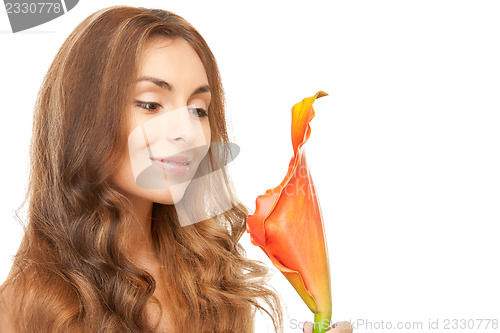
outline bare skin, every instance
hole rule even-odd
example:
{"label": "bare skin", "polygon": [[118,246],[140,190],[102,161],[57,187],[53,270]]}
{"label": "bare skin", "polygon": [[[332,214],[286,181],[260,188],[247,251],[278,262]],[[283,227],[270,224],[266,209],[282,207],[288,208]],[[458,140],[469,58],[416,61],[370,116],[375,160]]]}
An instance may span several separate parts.
{"label": "bare skin", "polygon": [[[158,329],[158,333],[166,333],[175,332],[169,311],[168,304],[168,296],[164,290],[163,283],[162,275],[158,269],[155,273],[151,272],[157,282],[155,291],[154,295],[159,301],[162,307],[162,313],[159,324]],[[158,322],[159,315],[158,311],[156,307],[150,305],[147,311],[151,322],[154,323]]]}
{"label": "bare skin", "polygon": [[[170,40],[163,37],[156,37],[151,39],[141,57],[139,77],[143,76],[156,77],[168,83],[175,88],[170,92],[149,81],[141,81],[137,83],[129,110],[131,117],[129,131],[133,130],[139,122],[150,116],[141,109],[133,101],[138,100],[157,103],[163,108],[173,110],[185,106],[193,104],[208,110],[211,98],[209,91],[193,94],[198,88],[208,84],[208,80],[202,63],[197,54],[185,40],[181,39]],[[129,151],[126,151],[121,165],[115,174],[113,180],[117,186],[121,188],[133,205],[136,219],[135,229],[131,231],[132,238],[126,241],[129,256],[134,263],[149,272],[157,282],[157,287],[154,294],[160,302],[163,312],[158,328],[158,332],[165,333],[176,332],[169,314],[169,308],[168,297],[163,286],[162,268],[154,253],[151,236],[151,215],[154,202],[170,205],[176,203],[182,198],[185,188],[178,186],[174,189],[165,188],[160,190],[142,188],[137,185],[131,168]],[[172,130],[167,133],[168,144],[180,150],[192,148],[196,138],[190,137],[193,133],[172,126]],[[12,332],[5,309],[5,303],[0,301],[0,331]],[[200,119],[204,139],[210,142],[210,127],[207,119]],[[149,306],[147,310],[152,324],[157,322],[158,316],[155,306]],[[327,332],[334,333],[349,333],[353,330],[339,326]],[[303,331],[307,333],[313,333],[312,327]]]}
{"label": "bare skin", "polygon": [[[183,39],[168,39],[164,37],[153,37],[148,43],[141,57],[138,77],[153,77],[164,81],[173,87],[172,91],[160,87],[155,83],[145,80],[137,82],[129,110],[130,114],[129,133],[142,122],[149,120],[155,114],[149,109],[144,109],[144,105],[138,107],[136,101],[151,103],[147,107],[164,111],[168,111],[194,104],[198,107],[208,110],[211,98],[210,91],[194,93],[199,87],[208,86],[208,79],[202,62],[192,47]],[[142,188],[136,184],[131,168],[130,153],[128,150],[124,155],[122,164],[112,181],[119,186],[133,204],[137,222],[136,229],[131,232],[132,239],[127,240],[130,258],[140,267],[149,272],[157,280],[155,295],[162,305],[163,313],[159,327],[160,332],[174,332],[168,311],[168,298],[163,287],[162,268],[158,260],[154,254],[151,236],[151,217],[153,202],[170,205],[180,201],[189,182],[183,185],[164,189],[150,189]],[[210,128],[207,116],[198,120],[204,133],[193,131],[177,126],[165,128],[165,140],[162,145],[163,149],[160,153],[164,156],[173,151],[184,151],[194,147],[202,141],[210,141]],[[155,306],[150,306],[148,310],[153,323],[157,321],[158,315]],[[194,156],[194,160],[202,158],[204,156]],[[153,154],[156,152],[152,144]]]}
{"label": "bare skin", "polygon": [[[211,98],[210,90],[193,94],[199,88],[208,84],[208,79],[202,62],[192,47],[183,39],[168,39],[164,37],[154,37],[149,40],[141,58],[139,72],[139,77],[154,77],[164,81],[173,87],[173,91],[162,88],[150,81],[145,80],[137,82],[130,104],[130,110],[129,133],[143,122],[153,118],[156,112],[173,110],[193,104],[208,110]],[[113,181],[118,185],[133,204],[137,221],[136,229],[131,233],[132,239],[127,240],[131,257],[136,257],[137,262],[152,259],[151,216],[153,202],[169,205],[177,203],[182,197],[190,182],[185,182],[178,186],[162,189],[149,189],[138,186],[135,181],[131,166],[131,158],[139,158],[135,156],[130,156],[128,149],[123,155],[122,164],[114,176]],[[210,127],[207,116],[198,120],[203,130],[203,138],[200,138],[200,133],[184,128],[189,125],[178,126],[174,124],[165,130],[165,141],[156,153],[152,144],[153,153],[164,156],[173,151],[185,151],[195,147],[201,141],[210,142]],[[136,106],[136,100],[150,103],[147,108]],[[151,113],[151,106],[155,106],[158,110]],[[194,160],[201,160],[202,156],[195,156]]]}
{"label": "bare skin", "polygon": [[[129,113],[129,132],[145,121],[154,117],[157,109],[166,112],[193,105],[208,111],[211,98],[210,90],[199,90],[200,87],[208,86],[208,79],[203,64],[194,49],[183,39],[168,39],[164,37],[153,37],[148,42],[140,58],[139,77],[153,77],[168,83],[173,89],[165,89],[148,80],[138,80],[130,100]],[[135,264],[149,272],[158,283],[154,294],[161,303],[163,313],[158,329],[164,333],[175,332],[168,310],[168,296],[163,288],[162,268],[154,253],[151,236],[151,216],[154,202],[169,205],[177,203],[183,196],[189,181],[171,188],[157,189],[142,188],[136,184],[132,170],[130,157],[128,149],[123,155],[122,163],[113,177],[113,181],[133,204],[136,223],[134,229],[130,231],[131,238],[126,240],[125,252]],[[200,142],[210,142],[210,126],[207,117],[178,119],[183,122],[181,127],[177,124],[165,124],[164,141],[157,147],[151,146],[152,151],[164,156],[198,147]],[[0,332],[15,332],[10,323],[11,317],[8,306],[17,296],[10,295],[8,289],[0,299]],[[152,323],[156,323],[158,317],[157,308],[153,305],[146,308]],[[195,122],[202,131],[192,131],[189,127],[191,122]],[[204,156],[192,155],[193,166]],[[149,104],[137,104],[138,100]]]}

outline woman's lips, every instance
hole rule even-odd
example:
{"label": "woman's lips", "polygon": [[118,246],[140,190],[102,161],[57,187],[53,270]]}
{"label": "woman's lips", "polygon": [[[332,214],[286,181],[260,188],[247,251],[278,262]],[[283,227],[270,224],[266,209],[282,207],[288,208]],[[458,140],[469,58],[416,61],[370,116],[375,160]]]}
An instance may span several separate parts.
{"label": "woman's lips", "polygon": [[181,156],[172,156],[170,157],[151,157],[153,164],[160,167],[168,173],[181,176],[186,174],[188,170],[191,161],[189,158]]}

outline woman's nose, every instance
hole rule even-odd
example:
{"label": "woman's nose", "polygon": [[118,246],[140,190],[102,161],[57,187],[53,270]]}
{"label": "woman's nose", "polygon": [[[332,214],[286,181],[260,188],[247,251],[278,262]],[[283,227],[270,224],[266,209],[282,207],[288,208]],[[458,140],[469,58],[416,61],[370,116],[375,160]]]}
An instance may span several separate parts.
{"label": "woman's nose", "polygon": [[167,112],[165,133],[168,141],[177,144],[183,144],[187,146],[191,145],[200,135],[203,136],[203,133],[200,121],[194,118],[190,113],[190,109],[186,107],[185,107]]}

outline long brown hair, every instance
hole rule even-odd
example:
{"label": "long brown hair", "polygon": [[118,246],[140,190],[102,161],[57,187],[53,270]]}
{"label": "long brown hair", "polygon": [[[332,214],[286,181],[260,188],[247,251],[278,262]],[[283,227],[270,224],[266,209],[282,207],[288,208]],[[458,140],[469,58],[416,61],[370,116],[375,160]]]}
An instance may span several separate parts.
{"label": "long brown hair", "polygon": [[[149,38],[156,35],[185,39],[198,54],[206,70],[212,95],[209,111],[212,141],[228,142],[222,85],[215,58],[201,35],[184,19],[168,11],[124,6],[113,6],[98,11],[81,22],[64,42],[46,74],[35,105],[32,140],[30,146],[30,180],[24,203],[29,199],[28,220],[21,244],[8,277],[0,292],[16,296],[10,299],[16,330],[20,332],[155,332],[158,323],[150,322],[145,309],[153,303],[161,309],[159,302],[153,295],[157,283],[151,274],[136,266],[124,255],[123,242],[132,223],[132,204],[110,180],[117,168],[127,145],[125,110],[138,67],[138,56]],[[164,267],[165,289],[168,296],[172,325],[180,331],[199,332],[252,332],[255,310],[261,310],[271,317],[275,330],[282,333],[283,319],[280,297],[271,287],[266,287],[269,270],[263,263],[248,259],[239,241],[245,230],[245,219],[250,211],[236,199],[228,174],[222,169],[233,208],[222,214],[185,227],[179,226],[174,206],[153,203],[152,220],[152,235],[156,254]]]}

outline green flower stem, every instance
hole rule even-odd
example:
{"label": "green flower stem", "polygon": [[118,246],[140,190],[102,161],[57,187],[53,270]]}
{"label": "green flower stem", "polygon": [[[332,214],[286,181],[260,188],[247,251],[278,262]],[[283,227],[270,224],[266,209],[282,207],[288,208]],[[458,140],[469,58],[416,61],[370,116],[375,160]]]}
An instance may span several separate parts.
{"label": "green flower stem", "polygon": [[316,313],[314,319],[314,328],[313,333],[326,333],[329,329],[331,317],[331,312],[330,314],[326,313]]}

